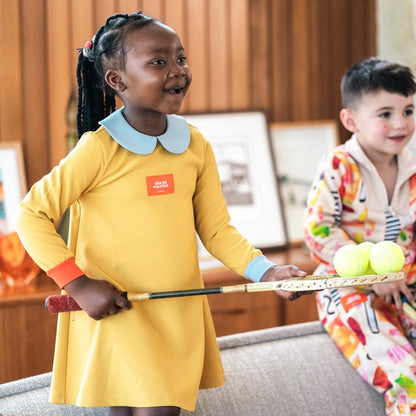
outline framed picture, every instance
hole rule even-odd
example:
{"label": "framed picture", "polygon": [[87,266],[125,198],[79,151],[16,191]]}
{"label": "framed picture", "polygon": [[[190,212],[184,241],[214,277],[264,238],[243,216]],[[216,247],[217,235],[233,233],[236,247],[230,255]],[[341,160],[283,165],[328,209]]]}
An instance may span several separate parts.
{"label": "framed picture", "polygon": [[[258,248],[265,248],[282,246],[287,243],[282,210],[272,155],[267,122],[264,113],[260,112],[244,112],[184,115],[188,122],[197,127],[211,143],[216,159],[223,191],[231,217],[231,222],[239,231],[246,238]],[[212,268],[215,264],[202,246],[200,252],[200,259],[207,259],[208,268]]]}
{"label": "framed picture", "polygon": [[313,180],[317,172],[319,164],[323,156],[331,149],[340,143],[338,126],[335,120],[319,120],[313,121],[274,123],[269,125],[277,175],[283,206],[284,215],[289,243],[296,244],[303,242],[303,219],[307,196]]}
{"label": "framed picture", "polygon": [[23,158],[23,153],[21,143],[16,140],[11,142],[0,142],[0,234],[7,234],[15,230],[15,216],[17,212],[18,206],[21,200],[27,191]]}

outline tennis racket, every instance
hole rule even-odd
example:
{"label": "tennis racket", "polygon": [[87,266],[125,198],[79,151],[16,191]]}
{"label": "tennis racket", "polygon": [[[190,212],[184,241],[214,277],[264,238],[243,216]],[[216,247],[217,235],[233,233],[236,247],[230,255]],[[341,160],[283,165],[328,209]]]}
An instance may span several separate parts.
{"label": "tennis racket", "polygon": [[[303,277],[297,277],[279,281],[252,283],[227,286],[212,288],[205,288],[157,292],[149,293],[139,293],[121,292],[121,295],[130,301],[139,301],[155,299],[181,297],[203,295],[228,293],[249,292],[274,291],[293,291],[297,292],[306,291],[313,291],[331,288],[348,287],[374,284],[392,282],[404,279],[406,273],[402,272],[375,275],[367,275],[355,277],[341,277],[335,274],[325,275],[311,275]],[[81,310],[81,308],[71,296],[67,295],[51,295],[46,299],[45,304],[46,309],[50,314]]]}

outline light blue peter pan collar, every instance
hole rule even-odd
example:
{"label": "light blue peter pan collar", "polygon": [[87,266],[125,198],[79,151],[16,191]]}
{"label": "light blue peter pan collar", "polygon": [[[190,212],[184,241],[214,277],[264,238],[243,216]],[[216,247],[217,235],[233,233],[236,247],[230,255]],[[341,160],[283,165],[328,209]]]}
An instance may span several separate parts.
{"label": "light blue peter pan collar", "polygon": [[125,119],[122,113],[124,107],[117,110],[101,121],[99,122],[107,131],[116,142],[126,149],[136,154],[147,155],[152,153],[155,150],[158,140],[164,148],[171,153],[178,154],[184,153],[188,147],[190,142],[190,133],[188,125],[186,121],[183,117],[176,115],[167,115],[167,128],[165,133],[160,136],[151,136],[143,134],[133,128]]}

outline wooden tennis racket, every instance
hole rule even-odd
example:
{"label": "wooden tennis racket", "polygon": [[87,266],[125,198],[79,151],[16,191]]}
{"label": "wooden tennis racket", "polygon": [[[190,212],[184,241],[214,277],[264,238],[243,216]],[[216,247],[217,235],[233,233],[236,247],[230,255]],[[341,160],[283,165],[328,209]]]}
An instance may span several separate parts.
{"label": "wooden tennis racket", "polygon": [[[212,288],[206,288],[146,293],[139,293],[121,292],[121,295],[130,301],[137,301],[166,298],[228,293],[249,292],[274,291],[282,290],[299,292],[302,291],[313,291],[331,288],[348,287],[393,282],[404,279],[406,273],[402,272],[377,275],[367,275],[355,277],[342,277],[333,274],[327,275],[311,275],[303,277],[297,277],[279,281],[252,283],[227,286]],[[45,304],[46,309],[50,314],[81,310],[81,308],[71,296],[67,295],[51,295],[46,299]]]}

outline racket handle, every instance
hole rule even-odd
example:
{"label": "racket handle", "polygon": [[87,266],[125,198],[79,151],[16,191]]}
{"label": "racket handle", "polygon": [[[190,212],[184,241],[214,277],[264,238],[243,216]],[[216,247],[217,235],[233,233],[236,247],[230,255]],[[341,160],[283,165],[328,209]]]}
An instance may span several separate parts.
{"label": "racket handle", "polygon": [[[51,314],[55,314],[65,312],[77,311],[82,309],[74,299],[69,295],[51,295],[46,298],[45,303],[45,307],[47,311]],[[127,299],[127,292],[122,292],[119,294]]]}
{"label": "racket handle", "polygon": [[81,307],[77,303],[71,296],[67,295],[51,295],[46,298],[45,303],[45,307],[48,312],[52,314],[63,312],[67,312],[81,310]]}

